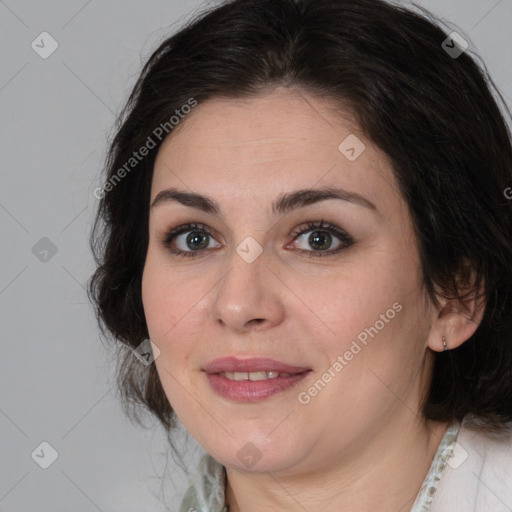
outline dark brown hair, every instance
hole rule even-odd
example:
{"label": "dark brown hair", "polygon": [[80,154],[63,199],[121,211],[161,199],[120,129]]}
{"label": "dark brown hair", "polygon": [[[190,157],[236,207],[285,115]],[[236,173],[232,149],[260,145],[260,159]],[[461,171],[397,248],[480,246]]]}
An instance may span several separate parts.
{"label": "dark brown hair", "polygon": [[[104,336],[135,349],[148,335],[141,299],[141,280],[148,243],[149,200],[154,162],[161,140],[156,141],[155,128],[169,125],[170,118],[192,99],[200,103],[214,97],[243,98],[255,96],[282,84],[331,101],[353,114],[364,134],[387,154],[413,222],[421,261],[425,291],[436,305],[436,294],[463,299],[470,271],[475,284],[482,283],[486,304],[483,320],[474,335],[455,350],[436,353],[431,382],[422,411],[428,419],[446,421],[474,417],[482,430],[499,432],[512,417],[512,201],[505,198],[505,190],[512,185],[512,150],[510,133],[497,99],[510,119],[510,112],[482,62],[478,64],[468,50],[456,57],[442,44],[451,32],[420,6],[418,12],[378,0],[233,0],[200,14],[156,49],[147,62],[120,117],[108,154],[105,181],[112,185],[103,190],[91,236],[91,246],[97,266],[87,289]],[[157,417],[169,436],[176,419],[162,387],[154,364],[145,367],[128,351],[119,351],[117,377],[126,413],[137,418],[140,404]],[[157,145],[119,180],[112,181],[139,148],[147,144],[150,137]]]}

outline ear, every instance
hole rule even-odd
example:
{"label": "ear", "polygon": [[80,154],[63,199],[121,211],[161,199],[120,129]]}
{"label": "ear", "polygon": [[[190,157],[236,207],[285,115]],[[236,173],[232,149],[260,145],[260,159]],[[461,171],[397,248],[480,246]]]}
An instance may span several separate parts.
{"label": "ear", "polygon": [[437,317],[432,325],[427,341],[428,346],[434,351],[444,351],[443,337],[445,338],[448,349],[454,349],[461,345],[473,335],[482,321],[485,309],[485,297],[482,283],[473,293],[469,294],[462,300],[441,298],[441,307],[438,311]]}

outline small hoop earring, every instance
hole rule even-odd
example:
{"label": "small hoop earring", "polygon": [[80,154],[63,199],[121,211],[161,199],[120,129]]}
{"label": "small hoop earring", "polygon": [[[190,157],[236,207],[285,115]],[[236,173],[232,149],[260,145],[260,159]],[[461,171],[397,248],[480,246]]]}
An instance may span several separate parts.
{"label": "small hoop earring", "polygon": [[445,351],[449,350],[447,344],[445,336],[443,336],[442,339],[443,344],[444,348],[444,352]]}

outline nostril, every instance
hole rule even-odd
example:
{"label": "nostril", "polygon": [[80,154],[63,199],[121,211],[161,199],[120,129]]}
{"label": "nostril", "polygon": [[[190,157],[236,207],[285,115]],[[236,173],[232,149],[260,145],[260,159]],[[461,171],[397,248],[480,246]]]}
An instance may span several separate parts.
{"label": "nostril", "polygon": [[251,323],[260,324],[262,323],[266,320],[262,318],[256,318],[258,319],[253,319],[248,322],[249,326]]}

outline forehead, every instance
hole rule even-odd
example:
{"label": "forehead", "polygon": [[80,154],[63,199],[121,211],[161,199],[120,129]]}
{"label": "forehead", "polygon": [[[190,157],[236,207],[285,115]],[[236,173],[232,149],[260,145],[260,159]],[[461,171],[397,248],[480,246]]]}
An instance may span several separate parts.
{"label": "forehead", "polygon": [[[281,88],[270,93],[248,99],[214,98],[198,105],[164,141],[159,150],[155,163],[152,192],[152,199],[163,188],[174,186],[182,187],[227,200],[269,195],[273,196],[291,189],[319,186],[339,186],[371,196],[382,192],[383,184],[389,189],[393,179],[386,157],[361,132],[351,117],[343,114],[333,103],[292,90]],[[360,155],[351,161],[344,152],[347,139]]]}
{"label": "forehead", "polygon": [[[182,125],[164,141],[161,151],[165,151],[169,144],[175,149],[181,146],[201,145],[204,150],[221,150],[225,153],[251,153],[252,148],[255,157],[273,155],[292,150],[303,154],[309,152],[312,146],[317,146],[323,150],[329,149],[337,151],[340,136],[358,131],[357,124],[347,119],[348,115],[341,116],[329,102],[308,96],[298,91],[285,88],[279,88],[270,93],[246,99],[214,98],[198,105],[187,118],[182,121]],[[306,143],[307,147],[299,147],[301,141]]]}

